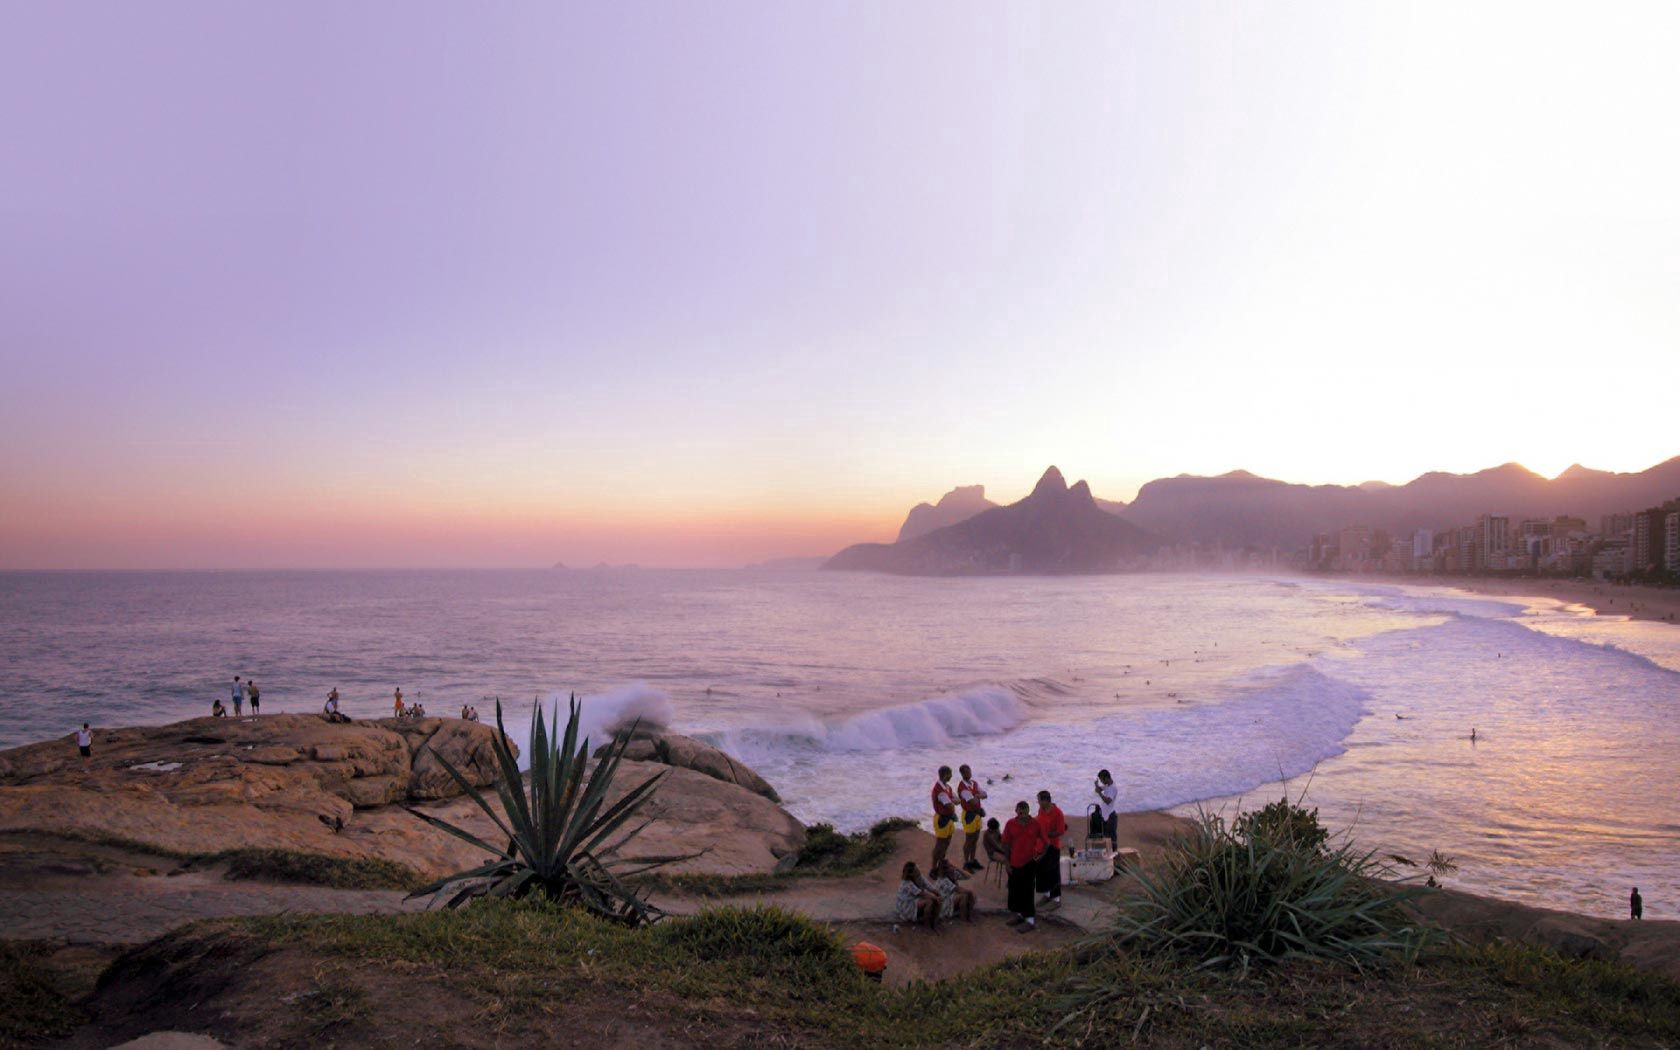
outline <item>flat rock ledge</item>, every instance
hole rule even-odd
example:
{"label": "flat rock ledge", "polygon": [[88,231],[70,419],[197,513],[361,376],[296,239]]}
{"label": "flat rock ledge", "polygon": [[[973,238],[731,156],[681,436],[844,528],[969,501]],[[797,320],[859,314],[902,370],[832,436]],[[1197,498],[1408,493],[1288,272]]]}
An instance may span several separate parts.
{"label": "flat rock ledge", "polygon": [[[129,843],[172,854],[200,855],[244,848],[270,848],[343,857],[390,860],[431,878],[481,864],[483,852],[418,820],[404,808],[414,807],[480,833],[489,842],[503,837],[443,767],[446,760],[475,788],[493,787],[501,774],[492,749],[496,730],[485,724],[445,718],[331,722],[318,715],[290,714],[239,719],[203,717],[169,725],[96,731],[92,760],[80,759],[71,736],[0,752],[0,833],[25,832]],[[654,820],[624,851],[633,856],[702,853],[677,870],[726,873],[767,871],[804,845],[805,827],[773,801],[774,790],[749,769],[696,741],[676,736],[664,755],[681,754],[692,766],[627,758],[608,796],[612,801],[655,774],[664,780],[643,815]]]}

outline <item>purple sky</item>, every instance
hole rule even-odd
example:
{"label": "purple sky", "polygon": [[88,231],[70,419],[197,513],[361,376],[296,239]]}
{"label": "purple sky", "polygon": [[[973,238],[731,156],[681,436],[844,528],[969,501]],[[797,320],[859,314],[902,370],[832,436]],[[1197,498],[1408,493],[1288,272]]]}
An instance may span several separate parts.
{"label": "purple sky", "polygon": [[1680,451],[1673,426],[1582,400],[1580,373],[1677,378],[1676,17],[1662,7],[1592,15],[1527,5],[1384,14],[1332,5],[973,5],[0,3],[0,492],[0,567],[490,564],[609,560],[712,565],[829,549],[891,530],[910,503],[977,480],[1014,499],[1051,461],[1119,499],[1157,475],[1245,468],[1305,481],[1404,480],[1427,469],[1471,470],[1514,458],[1553,472],[1573,461],[1634,470]]}

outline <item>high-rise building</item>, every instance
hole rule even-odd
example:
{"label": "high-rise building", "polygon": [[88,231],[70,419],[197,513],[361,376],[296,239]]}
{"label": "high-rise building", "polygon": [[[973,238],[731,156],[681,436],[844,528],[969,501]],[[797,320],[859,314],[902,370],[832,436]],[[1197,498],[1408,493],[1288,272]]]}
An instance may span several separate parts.
{"label": "high-rise building", "polygon": [[1411,550],[1414,562],[1420,562],[1430,558],[1433,552],[1434,540],[1434,534],[1432,530],[1426,529],[1417,529],[1413,534]]}
{"label": "high-rise building", "polygon": [[1510,522],[1507,515],[1481,515],[1476,524],[1479,568],[1505,569],[1504,559],[1510,548]]}
{"label": "high-rise building", "polygon": [[1667,514],[1665,518],[1665,558],[1664,565],[1670,575],[1680,576],[1680,509]]}
{"label": "high-rise building", "polygon": [[1551,535],[1554,541],[1566,538],[1573,533],[1585,533],[1587,526],[1585,519],[1579,517],[1559,516],[1553,520],[1551,527]]}
{"label": "high-rise building", "polygon": [[1666,515],[1662,507],[1655,507],[1635,513],[1632,517],[1629,572],[1647,572],[1663,568],[1663,534]]}
{"label": "high-rise building", "polygon": [[1599,531],[1601,537],[1606,540],[1622,539],[1633,528],[1631,513],[1615,513],[1602,516]]}

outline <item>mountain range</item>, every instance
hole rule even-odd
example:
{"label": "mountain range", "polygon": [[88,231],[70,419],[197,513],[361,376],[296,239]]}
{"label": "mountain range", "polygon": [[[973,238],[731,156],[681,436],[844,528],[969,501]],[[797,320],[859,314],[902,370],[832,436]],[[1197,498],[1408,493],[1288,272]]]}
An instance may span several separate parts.
{"label": "mountain range", "polygon": [[959,575],[1015,572],[1045,574],[1113,572],[1143,567],[1161,543],[1159,538],[1099,506],[1085,481],[1068,486],[1058,468],[1051,466],[1026,498],[1007,506],[990,505],[977,485],[958,491],[940,502],[953,515],[956,507],[986,505],[965,519],[918,533],[911,527],[941,513],[938,506],[919,505],[911,514],[896,543],[859,543],[838,553],[825,564],[826,569],[867,570],[913,575]]}
{"label": "mountain range", "polygon": [[854,544],[828,560],[824,567],[914,574],[1103,572],[1135,567],[1163,543],[1294,549],[1306,546],[1313,535],[1360,524],[1402,533],[1421,528],[1440,530],[1473,522],[1481,514],[1504,514],[1515,520],[1573,515],[1586,519],[1588,530],[1597,530],[1601,515],[1638,510],[1680,496],[1680,456],[1638,473],[1612,473],[1575,465],[1551,480],[1513,463],[1469,474],[1427,473],[1405,484],[1306,485],[1265,478],[1240,470],[1213,477],[1183,475],[1147,482],[1130,504],[1095,499],[1084,481],[1068,488],[1056,467],[1050,467],[1028,498],[1003,508],[986,498],[981,484],[956,487],[934,504],[920,503],[910,511],[894,544]]}

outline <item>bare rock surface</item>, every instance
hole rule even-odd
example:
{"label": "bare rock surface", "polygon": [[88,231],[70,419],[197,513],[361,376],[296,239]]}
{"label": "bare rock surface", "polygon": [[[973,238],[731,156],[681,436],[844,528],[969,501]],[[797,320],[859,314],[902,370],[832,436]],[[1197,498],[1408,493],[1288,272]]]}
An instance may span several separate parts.
{"label": "bare rock surface", "polygon": [[83,761],[68,738],[0,752],[0,831],[43,831],[85,838],[127,840],[174,853],[212,853],[235,848],[281,848],[332,855],[382,857],[426,871],[449,860],[449,850],[413,846],[418,838],[437,834],[403,813],[404,831],[371,836],[358,825],[357,812],[460,795],[461,789],[443,769],[438,756],[454,765],[477,788],[494,784],[496,769],[490,755],[494,730],[482,724],[440,719],[329,722],[320,716],[293,714],[239,719],[204,718],[163,726],[96,731],[93,758]]}
{"label": "bare rock surface", "polygon": [[[403,808],[411,806],[466,826],[498,846],[506,839],[442,767],[445,760],[478,789],[492,786],[500,773],[492,749],[493,727],[454,719],[386,720],[333,723],[315,715],[281,715],[242,719],[204,718],[163,726],[96,731],[92,760],[81,760],[70,737],[0,752],[0,835],[38,833],[66,838],[131,842],[167,854],[203,855],[246,847],[395,861],[430,879],[483,863],[485,852],[423,823]],[[725,873],[766,872],[805,843],[804,826],[769,798],[774,792],[757,774],[699,741],[672,735],[669,751],[695,767],[625,760],[608,799],[614,801],[649,777],[664,773],[664,782],[637,822],[651,820],[625,852],[632,856],[702,853],[679,869]]]}
{"label": "bare rock surface", "polygon": [[[657,763],[692,770],[725,782],[739,785],[773,802],[780,803],[780,798],[773,787],[753,770],[716,747],[695,738],[665,731],[638,732],[624,751],[626,760]],[[610,745],[604,745],[595,752],[597,758]]]}

